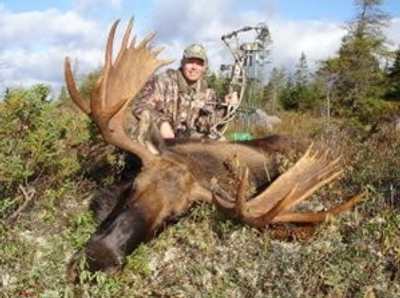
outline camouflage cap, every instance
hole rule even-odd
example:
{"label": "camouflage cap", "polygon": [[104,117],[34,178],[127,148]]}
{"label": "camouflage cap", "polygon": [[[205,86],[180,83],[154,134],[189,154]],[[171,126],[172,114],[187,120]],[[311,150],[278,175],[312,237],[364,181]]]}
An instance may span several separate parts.
{"label": "camouflage cap", "polygon": [[202,60],[206,62],[208,61],[206,51],[204,47],[202,45],[198,44],[191,44],[193,45],[189,45],[184,51],[183,54],[183,58],[197,58]]}

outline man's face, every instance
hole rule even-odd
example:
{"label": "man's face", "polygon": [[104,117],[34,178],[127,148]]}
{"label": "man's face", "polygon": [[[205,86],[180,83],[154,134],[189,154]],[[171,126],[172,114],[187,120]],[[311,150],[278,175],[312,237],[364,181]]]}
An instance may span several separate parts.
{"label": "man's face", "polygon": [[206,63],[202,59],[196,58],[186,58],[182,60],[182,66],[183,74],[186,79],[189,83],[194,83],[200,79],[205,72],[206,70]]}

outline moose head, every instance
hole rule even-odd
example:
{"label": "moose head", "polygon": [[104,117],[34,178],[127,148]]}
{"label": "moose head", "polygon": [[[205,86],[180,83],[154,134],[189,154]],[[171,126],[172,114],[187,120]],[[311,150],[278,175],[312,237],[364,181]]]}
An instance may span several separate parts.
{"label": "moose head", "polygon": [[[341,174],[339,158],[330,162],[326,152],[322,153],[310,148],[289,170],[282,174],[276,170],[276,152],[286,147],[287,139],[276,136],[250,141],[236,142],[224,142],[209,140],[197,140],[171,141],[167,143],[158,136],[156,128],[148,124],[144,134],[152,134],[143,141],[143,136],[134,141],[125,134],[124,123],[127,106],[156,70],[171,61],[158,60],[157,56],[163,49],[153,49],[149,44],[155,35],[148,36],[138,45],[130,37],[133,23],[131,19],[124,34],[117,58],[113,59],[113,43],[118,21],[113,24],[108,37],[103,72],[92,93],[89,100],[84,100],[79,93],[71,69],[69,58],[65,59],[65,76],[67,88],[72,99],[98,126],[105,141],[130,153],[140,161],[139,171],[135,178],[120,189],[117,194],[105,191],[95,207],[95,214],[99,222],[99,226],[79,255],[85,254],[89,271],[95,272],[100,270],[111,274],[116,272],[122,268],[126,256],[133,252],[138,245],[150,239],[167,223],[187,213],[194,202],[201,200],[215,205],[217,209],[234,218],[256,228],[264,228],[270,224],[297,223],[315,225],[325,220],[328,215],[338,214],[350,208],[364,197],[362,193],[327,211],[318,213],[301,213],[296,211],[294,207],[312,195],[316,190],[329,183]],[[71,261],[70,268],[74,268],[79,258],[75,258]]]}

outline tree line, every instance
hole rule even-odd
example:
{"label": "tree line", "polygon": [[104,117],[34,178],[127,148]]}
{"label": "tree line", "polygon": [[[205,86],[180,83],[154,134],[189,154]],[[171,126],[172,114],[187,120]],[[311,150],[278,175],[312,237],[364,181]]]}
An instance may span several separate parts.
{"label": "tree line", "polygon": [[[271,70],[270,77],[267,83],[259,86],[251,101],[256,102],[256,106],[264,109],[270,113],[276,113],[282,110],[290,110],[302,112],[310,112],[321,115],[354,118],[365,124],[371,124],[383,121],[390,121],[399,116],[400,94],[400,44],[396,50],[389,50],[389,42],[384,33],[390,19],[389,15],[382,10],[383,0],[355,0],[354,7],[356,12],[354,18],[344,25],[346,33],[343,37],[338,52],[333,56],[319,62],[314,73],[309,70],[306,53],[302,53],[295,67],[294,71],[290,72],[282,67],[276,67]],[[221,93],[225,92],[225,85],[218,76],[213,76],[212,82]]]}

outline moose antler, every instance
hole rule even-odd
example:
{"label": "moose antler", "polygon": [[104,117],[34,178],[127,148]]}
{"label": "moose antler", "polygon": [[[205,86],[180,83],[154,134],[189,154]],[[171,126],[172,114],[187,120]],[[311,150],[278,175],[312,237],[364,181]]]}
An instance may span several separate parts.
{"label": "moose antler", "polygon": [[364,192],[341,204],[324,212],[316,213],[301,213],[290,211],[293,207],[311,196],[314,192],[330,182],[340,175],[342,171],[339,167],[339,158],[333,161],[329,162],[327,157],[328,151],[323,154],[316,152],[312,153],[311,146],[298,162],[290,169],[273,182],[269,187],[256,197],[246,202],[245,199],[245,192],[248,181],[248,168],[242,174],[239,189],[235,200],[227,200],[213,194],[213,202],[219,210],[233,217],[244,221],[250,225],[257,228],[261,228],[268,224],[281,223],[316,223],[324,221],[328,215],[336,215],[352,207],[365,196]]}
{"label": "moose antler", "polygon": [[64,68],[67,88],[72,99],[82,111],[89,115],[96,123],[99,127],[103,137],[106,141],[138,156],[145,163],[154,158],[152,153],[139,144],[132,141],[124,132],[123,121],[125,118],[125,110],[129,103],[142,88],[152,74],[160,67],[169,63],[173,60],[157,60],[157,56],[164,48],[160,48],[152,50],[149,44],[156,34],[149,35],[135,48],[136,35],[128,45],[133,25],[133,19],[131,19],[125,32],[118,55],[113,64],[113,43],[116,30],[120,20],[116,21],[110,30],[107,43],[105,59],[105,64],[102,75],[97,82],[95,87],[90,96],[90,101],[84,100],[79,93],[76,86],[71,69],[70,60],[66,57]]}

